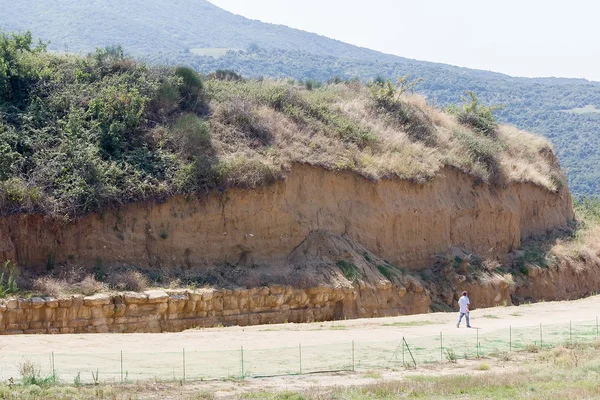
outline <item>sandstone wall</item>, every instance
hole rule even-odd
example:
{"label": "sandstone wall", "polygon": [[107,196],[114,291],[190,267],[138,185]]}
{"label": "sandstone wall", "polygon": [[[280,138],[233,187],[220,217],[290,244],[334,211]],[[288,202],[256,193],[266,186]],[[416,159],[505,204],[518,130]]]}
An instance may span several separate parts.
{"label": "sandstone wall", "polygon": [[363,317],[393,316],[401,314],[426,313],[429,309],[429,294],[419,285],[415,283],[406,287],[397,287],[388,282],[381,282],[376,285],[361,285],[357,287],[317,287],[309,289],[296,289],[280,286],[233,290],[220,290],[208,289],[193,291],[186,290],[164,291],[155,290],[142,293],[127,293],[115,295],[101,294],[86,297],[82,296],[60,299],[34,297],[30,299],[13,299],[0,302],[0,334],[78,333],[135,332],[160,332],[177,331],[197,327],[212,327],[220,324],[225,326],[236,325],[240,326],[290,322],[308,322]]}
{"label": "sandstone wall", "polygon": [[553,193],[532,184],[515,184],[503,189],[474,184],[473,178],[447,167],[430,182],[422,185],[398,180],[370,181],[350,172],[339,173],[305,165],[295,165],[285,179],[271,186],[250,190],[235,189],[201,198],[174,197],[163,203],[132,204],[101,215],[94,214],[65,225],[50,222],[38,215],[17,215],[0,219],[0,259],[16,260],[21,267],[43,266],[50,260],[57,263],[68,261],[88,266],[126,264],[143,268],[208,265],[222,262],[277,265],[285,263],[288,256],[312,231],[323,229],[348,236],[380,257],[405,268],[422,269],[430,264],[434,255],[447,251],[450,246],[458,246],[481,255],[501,257],[519,246],[522,238],[564,226],[573,218],[570,195],[566,186],[560,193]]}

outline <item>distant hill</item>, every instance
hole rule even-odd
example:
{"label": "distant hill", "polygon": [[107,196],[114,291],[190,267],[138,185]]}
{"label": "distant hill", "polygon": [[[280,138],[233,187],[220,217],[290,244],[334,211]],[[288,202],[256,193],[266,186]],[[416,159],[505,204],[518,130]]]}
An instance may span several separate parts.
{"label": "distant hill", "polygon": [[403,58],[351,45],[311,33],[245,18],[223,10],[204,0],[172,0],[167,2],[155,0],[100,1],[48,0],[41,2],[12,2],[1,0],[0,27],[5,30],[31,30],[35,36],[51,40],[50,51],[88,52],[97,47],[120,44],[131,54],[158,63],[190,65],[203,72],[219,69],[232,69],[248,77],[263,76],[325,81],[335,75],[343,79],[356,78],[367,80],[376,76],[393,77],[406,74],[425,79],[416,89],[427,96],[430,102],[442,106],[458,102],[466,90],[473,90],[483,101],[506,106],[497,114],[500,120],[544,135],[551,140],[562,164],[566,168],[572,192],[577,195],[600,195],[600,147],[595,144],[600,134],[600,114],[595,112],[565,112],[574,109],[592,110],[600,108],[600,83],[579,79],[551,78],[516,78],[501,74]]}

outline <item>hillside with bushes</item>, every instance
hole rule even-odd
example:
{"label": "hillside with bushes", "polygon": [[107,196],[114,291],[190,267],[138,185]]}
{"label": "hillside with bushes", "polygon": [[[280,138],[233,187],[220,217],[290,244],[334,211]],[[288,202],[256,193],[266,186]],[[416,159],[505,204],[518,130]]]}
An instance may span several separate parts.
{"label": "hillside with bushes", "polygon": [[422,97],[408,93],[415,82],[400,78],[396,83],[383,80],[364,85],[357,81],[333,83],[318,87],[279,80],[246,79],[225,70],[203,77],[188,67],[153,67],[124,56],[121,48],[108,48],[83,57],[48,52],[43,44],[34,45],[30,34],[1,34],[0,47],[4,68],[0,69],[0,209],[3,214],[40,213],[65,219],[137,201],[164,199],[175,194],[202,194],[231,187],[250,188],[271,183],[283,177],[292,163],[307,163],[328,169],[353,171],[370,179],[394,178],[424,183],[447,165],[474,176],[477,183],[501,186],[511,182],[532,182],[555,192],[564,186],[564,178],[546,140],[508,126],[498,125],[490,108],[482,105],[474,95],[464,105],[445,112],[426,104]]}
{"label": "hillside with bushes", "polygon": [[473,91],[484,103],[504,105],[495,113],[500,121],[546,136],[553,143],[561,164],[566,170],[570,186],[574,195],[598,195],[600,191],[600,148],[594,145],[597,139],[600,113],[594,111],[600,108],[600,83],[579,79],[545,78],[516,78],[501,74],[408,59],[361,48],[313,34],[278,25],[268,24],[235,15],[202,0],[162,2],[133,0],[126,2],[109,1],[85,3],[69,0],[35,3],[0,0],[0,4],[5,12],[0,15],[0,27],[7,30],[32,31],[34,35],[50,41],[49,50],[55,52],[72,52],[84,54],[106,46],[120,45],[135,57],[160,65],[188,65],[205,74],[218,69],[231,69],[248,78],[269,77],[326,82],[335,77],[342,80],[357,79],[366,82],[378,76],[388,80],[407,75],[412,79],[423,78],[422,83],[413,89],[426,96],[430,104],[442,107],[459,102],[466,91]]}

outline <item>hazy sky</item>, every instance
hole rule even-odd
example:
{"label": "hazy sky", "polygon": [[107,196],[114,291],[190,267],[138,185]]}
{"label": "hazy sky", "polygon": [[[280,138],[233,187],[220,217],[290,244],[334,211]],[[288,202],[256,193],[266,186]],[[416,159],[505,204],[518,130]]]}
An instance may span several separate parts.
{"label": "hazy sky", "polygon": [[583,78],[600,81],[600,1],[594,0],[544,0],[319,0],[209,0],[217,6],[252,19],[281,24],[319,34],[353,44],[405,57],[506,73],[515,76],[553,76]]}

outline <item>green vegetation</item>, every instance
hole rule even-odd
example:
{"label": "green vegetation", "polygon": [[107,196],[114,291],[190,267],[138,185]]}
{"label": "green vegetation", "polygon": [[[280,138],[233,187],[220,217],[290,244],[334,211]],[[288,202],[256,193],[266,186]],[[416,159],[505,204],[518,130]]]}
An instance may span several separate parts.
{"label": "green vegetation", "polygon": [[362,272],[353,264],[349,262],[344,260],[340,260],[337,264],[346,279],[354,283],[361,279],[363,276]]}
{"label": "green vegetation", "polygon": [[[427,182],[446,164],[472,175],[479,182],[495,183],[529,181],[556,191],[562,184],[561,171],[545,155],[552,151],[545,141],[510,127],[498,126],[493,138],[458,121],[455,117],[427,105],[422,98],[407,93],[414,84],[401,77],[395,86],[388,81],[364,85],[359,82],[333,83],[321,86],[263,79],[244,79],[233,71],[221,69],[204,78],[188,67],[165,68],[148,66],[126,57],[120,47],[108,47],[85,57],[48,53],[44,44],[34,45],[30,34],[0,35],[0,47],[6,67],[0,80],[0,179],[0,214],[5,215],[21,212],[38,213],[66,219],[132,202],[154,199],[159,200],[175,194],[199,195],[229,187],[251,188],[275,182],[293,162],[308,163],[330,169],[354,171],[370,179],[397,178],[418,182]],[[379,272],[390,277],[398,271],[391,266],[384,266]],[[482,115],[492,110],[476,103],[473,111]],[[53,258],[49,254],[48,268],[52,270]],[[159,234],[162,239],[169,238],[166,230]]]}
{"label": "green vegetation", "polygon": [[[248,77],[292,78],[307,83],[307,87],[316,88],[323,82],[338,83],[354,80],[366,82],[377,76],[382,77],[381,82],[401,76],[424,79],[416,88],[433,104],[444,107],[458,102],[467,91],[472,91],[483,103],[505,105],[495,113],[498,121],[545,135],[555,146],[561,164],[567,169],[570,187],[575,195],[598,195],[600,178],[600,147],[595,146],[600,114],[594,111],[600,109],[600,83],[579,79],[545,78],[514,78],[501,74],[413,60],[381,53],[278,25],[266,24],[229,13],[205,1],[196,1],[193,7],[184,2],[173,4],[156,1],[133,0],[126,2],[111,1],[110,7],[68,0],[50,3],[17,2],[0,15],[0,26],[10,30],[33,30],[37,36],[50,40],[49,49],[54,52],[89,52],[102,45],[121,45],[133,54],[155,63],[167,65],[189,65],[203,73],[229,69]],[[169,21],[168,27],[158,22],[158,17]],[[136,20],[132,22],[129,15],[136,15]]]}
{"label": "green vegetation", "polygon": [[406,271],[404,271],[398,268],[391,264],[387,263],[383,264],[381,264],[377,265],[377,268],[380,273],[390,281],[393,281],[395,277],[405,275]]}
{"label": "green vegetation", "polygon": [[448,107],[449,112],[457,116],[459,123],[469,126],[486,136],[494,136],[495,131],[498,126],[496,119],[492,113],[499,108],[498,106],[489,106],[481,105],[475,94],[471,91],[466,91],[467,97],[463,99],[464,103],[462,109],[454,105]]}
{"label": "green vegetation", "polygon": [[2,269],[0,273],[0,298],[6,297],[7,295],[14,294],[18,292],[17,281],[17,275],[16,264],[8,260],[3,263]]}

